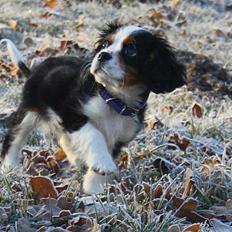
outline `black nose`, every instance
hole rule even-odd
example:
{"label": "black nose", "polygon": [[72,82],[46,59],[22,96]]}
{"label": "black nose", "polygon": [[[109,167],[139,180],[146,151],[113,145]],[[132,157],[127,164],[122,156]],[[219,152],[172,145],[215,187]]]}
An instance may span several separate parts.
{"label": "black nose", "polygon": [[104,62],[111,59],[112,57],[110,53],[105,52],[101,52],[98,56],[98,60],[102,62]]}

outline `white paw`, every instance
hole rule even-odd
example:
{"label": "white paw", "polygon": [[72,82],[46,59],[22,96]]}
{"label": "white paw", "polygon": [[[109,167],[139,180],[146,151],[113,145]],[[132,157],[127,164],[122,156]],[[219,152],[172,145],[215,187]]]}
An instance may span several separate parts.
{"label": "white paw", "polygon": [[93,157],[89,160],[87,160],[87,163],[88,167],[100,173],[104,173],[106,174],[108,173],[112,173],[116,172],[117,168],[111,156],[109,155],[102,157]]}
{"label": "white paw", "polygon": [[98,174],[95,172],[89,169],[84,177],[83,188],[85,193],[92,194],[102,193],[104,191],[104,187],[106,184],[106,178],[108,177]]}

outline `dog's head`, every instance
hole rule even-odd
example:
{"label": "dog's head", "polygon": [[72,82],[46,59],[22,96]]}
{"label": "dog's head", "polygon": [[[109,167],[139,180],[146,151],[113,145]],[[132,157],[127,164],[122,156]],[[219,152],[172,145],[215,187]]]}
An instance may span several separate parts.
{"label": "dog's head", "polygon": [[112,24],[100,33],[100,38],[98,42],[98,46],[96,50],[96,54],[91,65],[90,71],[94,76],[97,82],[98,82],[105,86],[124,87],[136,85],[142,85],[146,87],[146,90],[149,90],[155,93],[159,93],[170,92],[184,84],[185,70],[183,66],[177,60],[174,52],[172,48],[165,39],[141,27],[133,26],[120,26]]}

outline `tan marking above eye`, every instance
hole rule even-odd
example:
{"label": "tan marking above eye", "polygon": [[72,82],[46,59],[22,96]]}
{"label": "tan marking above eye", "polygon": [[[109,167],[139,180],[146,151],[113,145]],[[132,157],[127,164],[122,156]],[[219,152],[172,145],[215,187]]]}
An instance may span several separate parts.
{"label": "tan marking above eye", "polygon": [[130,44],[135,42],[135,40],[134,36],[130,36],[126,37],[123,41],[124,46],[125,45]]}
{"label": "tan marking above eye", "polygon": [[113,43],[113,42],[115,38],[115,34],[113,33],[110,34],[105,37],[105,38],[110,44]]}

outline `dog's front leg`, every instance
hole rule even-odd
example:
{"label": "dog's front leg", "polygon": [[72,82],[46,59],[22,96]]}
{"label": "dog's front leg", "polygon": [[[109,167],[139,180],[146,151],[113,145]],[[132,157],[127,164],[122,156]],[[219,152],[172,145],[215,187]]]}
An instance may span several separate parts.
{"label": "dog's front leg", "polygon": [[116,166],[114,162],[110,153],[109,153],[104,135],[94,126],[89,122],[82,127],[78,130],[74,132],[70,133],[66,133],[60,140],[60,144],[67,156],[69,160],[72,164],[76,164],[77,160],[79,159],[85,162],[88,167],[87,173],[84,179],[84,191],[88,193],[98,193],[103,191],[106,178],[103,174],[108,174],[116,171]]}

